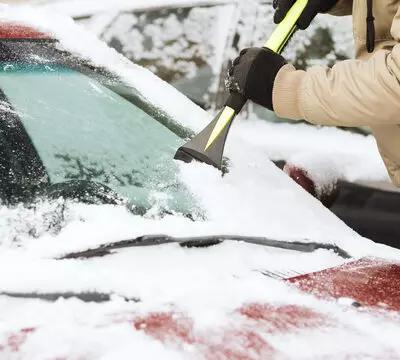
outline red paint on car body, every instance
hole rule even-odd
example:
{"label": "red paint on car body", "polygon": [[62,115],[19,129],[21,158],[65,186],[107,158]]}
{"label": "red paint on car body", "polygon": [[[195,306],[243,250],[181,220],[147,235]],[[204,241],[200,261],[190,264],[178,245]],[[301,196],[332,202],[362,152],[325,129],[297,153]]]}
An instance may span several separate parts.
{"label": "red paint on car body", "polygon": [[249,318],[257,321],[263,324],[263,330],[270,333],[283,332],[288,332],[294,329],[311,328],[320,326],[329,322],[328,319],[322,317],[321,314],[309,308],[295,305],[274,306],[269,304],[263,304],[253,303],[240,308],[238,311]]}
{"label": "red paint on car body", "polygon": [[[196,331],[194,328],[193,320],[178,312],[155,312],[133,320],[133,324],[136,329],[144,332],[148,335],[167,344],[180,348],[187,348],[187,346],[192,346],[203,355],[204,358],[210,360],[247,360],[253,358],[267,358],[275,353],[275,349],[260,335],[259,331],[252,326],[254,321],[246,326],[235,327],[228,329],[223,327],[219,328],[212,328],[205,331]],[[241,314],[246,316],[245,323],[248,319],[255,320],[247,317],[251,310],[247,310],[245,306],[233,314],[233,316]],[[254,356],[249,355],[251,352]]]}
{"label": "red paint on car body", "polygon": [[0,23],[0,39],[51,39],[51,36],[26,25],[22,25],[13,23]]}
{"label": "red paint on car body", "polygon": [[18,333],[10,334],[8,338],[7,345],[8,346],[2,346],[3,351],[6,347],[11,351],[14,352],[19,352],[20,348],[25,342],[29,334],[34,332],[36,328],[23,328],[25,329],[21,329]]}
{"label": "red paint on car body", "polygon": [[[341,321],[327,312],[322,312],[308,307],[291,304],[285,305],[277,305],[257,303],[251,303],[243,306],[234,311],[232,318],[238,315],[242,317],[242,321],[237,321],[235,326],[210,329],[204,332],[195,332],[193,324],[193,320],[182,314],[172,313],[154,313],[138,319],[134,322],[136,330],[142,330],[148,335],[167,344],[174,344],[178,347],[189,345],[196,347],[206,359],[226,360],[225,359],[239,360],[273,358],[285,356],[269,342],[270,338],[276,335],[291,335],[301,338],[301,330],[330,333],[335,331],[345,337],[360,336],[365,337],[365,341],[371,340],[367,334],[362,335],[357,328]],[[334,268],[286,280],[296,286],[301,290],[315,295],[319,298],[330,299],[350,298],[362,305],[361,309],[382,320],[397,324],[397,320],[389,315],[385,310],[393,310],[400,311],[400,264],[384,260],[372,259],[363,259]],[[375,354],[377,359],[397,359],[398,354],[393,353],[391,349],[383,349],[381,354]],[[364,358],[370,356],[361,352],[356,354],[344,354],[346,359],[352,360]],[[375,306],[383,307],[385,311],[374,311]],[[355,313],[359,310],[355,307],[350,307],[351,311]]]}
{"label": "red paint on car body", "polygon": [[194,342],[192,331],[193,329],[193,322],[188,318],[179,313],[169,312],[165,313],[161,312],[152,313],[144,317],[139,317],[133,320],[133,324],[136,329],[143,331],[147,334],[161,341],[167,341],[173,339],[179,339],[189,344]]}
{"label": "red paint on car body", "polygon": [[383,307],[389,310],[400,311],[400,262],[395,262],[379,259],[375,259],[367,258],[346,264],[342,266],[292,278],[287,280],[302,290],[320,297],[327,298],[350,298],[361,305],[369,307]]}

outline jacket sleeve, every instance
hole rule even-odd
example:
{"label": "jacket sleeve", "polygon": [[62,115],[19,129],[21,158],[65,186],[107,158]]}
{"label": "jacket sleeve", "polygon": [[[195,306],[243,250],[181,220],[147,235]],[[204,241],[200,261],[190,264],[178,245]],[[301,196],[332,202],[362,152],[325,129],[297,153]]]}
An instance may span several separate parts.
{"label": "jacket sleeve", "polygon": [[337,4],[330,10],[326,13],[337,16],[342,16],[351,15],[352,13],[353,4],[353,0],[339,0]]}
{"label": "jacket sleeve", "polygon": [[303,119],[311,123],[322,125],[351,126],[358,126],[400,124],[400,10],[398,10],[391,29],[392,36],[397,42],[391,50],[378,50],[368,61],[354,60],[343,61],[330,68],[315,66],[306,71],[295,70],[293,66],[289,64],[284,66],[279,72],[275,80],[273,92],[273,99],[274,109],[278,116],[295,119]]}

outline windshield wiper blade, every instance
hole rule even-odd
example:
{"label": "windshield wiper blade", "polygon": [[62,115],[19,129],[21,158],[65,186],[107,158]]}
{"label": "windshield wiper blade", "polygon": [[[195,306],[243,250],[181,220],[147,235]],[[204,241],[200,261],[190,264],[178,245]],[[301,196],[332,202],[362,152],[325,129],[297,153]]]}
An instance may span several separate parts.
{"label": "windshield wiper blade", "polygon": [[189,248],[206,247],[217,245],[225,241],[235,241],[281,249],[309,253],[322,249],[323,250],[333,251],[337,255],[344,259],[350,259],[351,257],[346,251],[334,244],[329,244],[316,242],[300,241],[287,241],[275,240],[264,237],[254,237],[230,235],[219,235],[191,237],[174,237],[166,235],[146,235],[132,239],[104,244],[97,247],[77,252],[72,252],[59,257],[58,260],[73,259],[86,259],[105,256],[111,254],[116,250],[127,248],[147,246],[153,246],[174,243],[178,243],[180,246]]}
{"label": "windshield wiper blade", "polygon": [[[101,303],[111,301],[114,294],[101,293],[95,292],[83,292],[79,293],[71,292],[58,292],[44,293],[34,292],[30,293],[16,292],[0,292],[0,296],[23,299],[34,299],[47,301],[54,302],[60,299],[70,299],[74,298],[80,300],[84,302],[90,302]],[[141,301],[137,298],[130,298],[122,297],[126,301],[138,302]]]}

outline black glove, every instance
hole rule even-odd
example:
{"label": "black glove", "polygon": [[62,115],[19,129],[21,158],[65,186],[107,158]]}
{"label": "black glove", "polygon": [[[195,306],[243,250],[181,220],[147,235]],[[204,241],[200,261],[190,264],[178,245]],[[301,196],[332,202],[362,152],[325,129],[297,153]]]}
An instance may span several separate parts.
{"label": "black glove", "polygon": [[[338,0],[308,0],[308,3],[305,8],[303,12],[299,18],[297,22],[299,29],[303,30],[307,28],[318,13],[324,12],[328,11],[335,6]],[[275,10],[274,20],[275,24],[279,23],[283,20],[287,13],[295,2],[295,0],[273,0],[273,8],[277,10]]]}
{"label": "black glove", "polygon": [[287,64],[286,60],[280,55],[266,48],[249,48],[241,51],[240,56],[233,61],[233,64],[228,73],[229,75],[226,82],[228,90],[232,93],[237,93],[250,100],[273,111],[272,96],[273,87],[275,78],[281,67]]}

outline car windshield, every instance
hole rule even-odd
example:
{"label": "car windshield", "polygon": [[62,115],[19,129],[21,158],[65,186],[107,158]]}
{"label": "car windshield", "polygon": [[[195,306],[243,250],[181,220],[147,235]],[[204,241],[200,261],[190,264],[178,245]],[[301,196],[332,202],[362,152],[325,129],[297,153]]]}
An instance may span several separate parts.
{"label": "car windshield", "polygon": [[3,95],[1,111],[17,115],[21,122],[45,168],[51,184],[56,184],[68,181],[88,181],[106,185],[128,199],[130,203],[138,207],[148,209],[156,207],[163,211],[178,212],[193,214],[196,204],[178,177],[178,168],[173,159],[175,151],[184,141],[173,132],[135,104],[113,90],[119,87],[128,90],[118,80],[107,78],[113,87],[105,86],[94,78],[64,66],[49,64],[38,64],[2,62],[0,69],[0,85]]}

